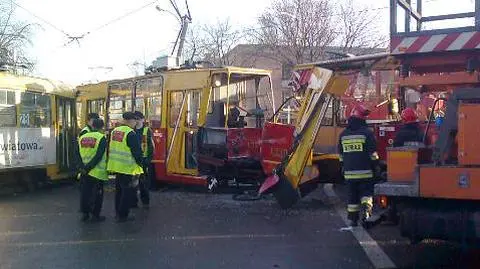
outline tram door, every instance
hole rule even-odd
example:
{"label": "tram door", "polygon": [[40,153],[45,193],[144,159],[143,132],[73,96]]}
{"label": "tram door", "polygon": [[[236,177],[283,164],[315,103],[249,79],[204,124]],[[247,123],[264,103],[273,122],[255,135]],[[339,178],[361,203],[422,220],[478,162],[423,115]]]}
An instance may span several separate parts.
{"label": "tram door", "polygon": [[57,139],[56,143],[57,147],[57,159],[59,166],[61,172],[65,172],[70,171],[74,169],[74,165],[75,135],[75,113],[74,109],[75,105],[75,100],[70,98],[57,97],[56,102],[57,126]]}
{"label": "tram door", "polygon": [[167,164],[167,171],[170,173],[193,175],[197,175],[196,148],[196,137],[198,129],[200,115],[201,95],[202,91],[198,88],[193,90],[175,91],[169,93],[168,102],[169,108],[168,123]]}

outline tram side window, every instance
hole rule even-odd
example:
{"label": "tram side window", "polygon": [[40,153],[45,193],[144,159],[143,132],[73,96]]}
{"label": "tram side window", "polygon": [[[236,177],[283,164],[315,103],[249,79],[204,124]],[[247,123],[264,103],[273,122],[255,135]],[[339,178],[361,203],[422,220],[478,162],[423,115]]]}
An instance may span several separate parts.
{"label": "tram side window", "polygon": [[189,127],[198,127],[198,121],[200,113],[200,104],[201,92],[199,91],[192,91],[188,93],[187,98],[187,111],[186,126]]}
{"label": "tram side window", "polygon": [[153,96],[149,97],[148,116],[148,117],[150,121],[154,120],[159,121],[161,120],[162,98],[161,94],[160,92],[157,96]]}
{"label": "tram side window", "polygon": [[89,100],[88,103],[88,113],[98,113],[100,117],[104,118],[104,99],[100,99],[96,100]]}
{"label": "tram side window", "polygon": [[178,119],[181,115],[181,111],[184,93],[183,95],[183,92],[172,92],[170,96],[170,111],[169,124],[171,127],[175,127]]}
{"label": "tram side window", "polygon": [[29,128],[50,127],[51,123],[51,105],[49,96],[36,93],[29,92],[25,92],[21,94],[21,102],[19,111],[19,116],[20,126],[25,128]]}
{"label": "tram side window", "polygon": [[76,111],[77,113],[76,118],[77,122],[77,126],[83,126],[84,122],[83,124],[82,115],[83,114],[82,107],[82,103],[81,101],[77,101],[76,104]]}
{"label": "tram side window", "polygon": [[16,126],[17,121],[16,120],[15,93],[14,91],[3,90],[0,90],[0,127],[12,127]]}

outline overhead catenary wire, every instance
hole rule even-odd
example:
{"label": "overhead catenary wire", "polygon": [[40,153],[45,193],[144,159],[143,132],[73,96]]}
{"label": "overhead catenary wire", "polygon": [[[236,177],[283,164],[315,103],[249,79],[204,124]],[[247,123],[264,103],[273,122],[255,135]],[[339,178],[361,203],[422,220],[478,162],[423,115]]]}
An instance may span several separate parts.
{"label": "overhead catenary wire", "polygon": [[69,37],[72,39],[63,45],[63,47],[65,47],[75,41],[79,42],[79,39],[82,39],[87,36],[102,29],[107,27],[132,15],[154,4],[158,2],[158,0],[154,0],[154,1],[148,3],[128,12],[105,23],[77,37]]}
{"label": "overhead catenary wire", "polygon": [[33,12],[19,4],[14,1],[12,1],[12,4],[16,6],[25,11],[35,18],[39,20],[49,26],[65,35],[65,36],[70,37],[71,37],[67,32],[53,24],[47,20],[39,16]]}

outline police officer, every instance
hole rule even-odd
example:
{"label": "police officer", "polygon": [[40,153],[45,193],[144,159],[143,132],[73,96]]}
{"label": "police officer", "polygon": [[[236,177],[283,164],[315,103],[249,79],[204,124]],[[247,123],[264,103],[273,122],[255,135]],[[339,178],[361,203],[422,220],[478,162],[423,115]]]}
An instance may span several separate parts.
{"label": "police officer", "polygon": [[376,151],[376,142],[373,132],[368,127],[366,123],[366,119],[370,112],[363,104],[357,104],[353,109],[348,120],[348,126],[340,135],[338,147],[339,148],[340,158],[343,170],[343,174],[348,186],[348,204],[347,209],[350,226],[357,226],[360,216],[360,212],[363,207],[362,222],[371,215],[373,204],[374,172],[378,165],[378,155]]}
{"label": "police officer", "polygon": [[89,113],[87,116],[87,121],[86,125],[80,132],[79,137],[85,134],[86,133],[90,132],[92,130],[92,126],[93,122],[95,119],[99,119],[99,115],[96,113]]}
{"label": "police officer", "polygon": [[401,116],[403,125],[398,132],[394,138],[393,147],[414,146],[423,146],[423,134],[418,123],[418,117],[416,111],[412,108],[407,108],[402,111]]}
{"label": "police officer", "polygon": [[[92,131],[92,125],[94,120],[99,119],[99,115],[96,113],[89,113],[87,116],[87,122],[85,126],[80,132],[78,138],[76,142],[78,145],[79,139],[80,137],[87,133]],[[82,161],[79,153],[78,148],[74,147],[74,150],[77,150],[77,152],[74,152],[74,153],[76,157],[76,166],[78,170],[82,170]],[[80,180],[79,188],[81,192],[82,186],[82,180]],[[82,212],[82,205],[80,205],[80,207],[79,211]]]}
{"label": "police officer", "polygon": [[123,124],[112,130],[110,137],[109,154],[107,166],[107,170],[115,175],[116,179],[115,209],[117,222],[123,222],[134,219],[129,216],[129,211],[132,203],[133,191],[138,181],[138,177],[143,173],[144,162],[139,141],[134,129],[137,123],[134,112],[125,112],[123,115]]}
{"label": "police officer", "polygon": [[81,136],[78,143],[81,160],[81,181],[82,181],[80,202],[81,206],[81,210],[83,214],[82,221],[86,221],[91,218],[94,221],[100,222],[105,220],[105,217],[100,215],[103,202],[104,182],[108,180],[108,174],[106,168],[106,144],[107,146],[105,135],[101,131],[104,126],[104,123],[102,119],[95,119],[92,121],[90,131]]}
{"label": "police officer", "polygon": [[[135,115],[137,119],[136,132],[140,142],[142,150],[145,165],[144,169],[144,173],[140,177],[138,187],[140,194],[140,198],[142,202],[144,208],[148,208],[150,203],[149,188],[151,184],[152,173],[153,169],[151,169],[151,161],[153,157],[154,146],[152,137],[152,133],[151,129],[147,126],[145,126],[145,119],[144,114],[138,111],[135,111]],[[136,208],[138,205],[137,189],[134,192],[133,204],[131,205]]]}

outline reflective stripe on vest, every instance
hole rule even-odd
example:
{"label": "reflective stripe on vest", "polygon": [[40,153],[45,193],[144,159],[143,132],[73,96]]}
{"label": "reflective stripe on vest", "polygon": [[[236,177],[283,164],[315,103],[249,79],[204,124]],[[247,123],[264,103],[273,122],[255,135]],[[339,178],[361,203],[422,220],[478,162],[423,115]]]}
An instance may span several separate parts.
{"label": "reflective stripe on vest", "polygon": [[86,125],[81,131],[82,132],[86,131],[87,132],[91,132],[91,130],[89,126],[90,125]]}
{"label": "reflective stripe on vest", "polygon": [[[81,158],[84,165],[88,164],[92,160],[96,154],[98,150],[99,144],[101,140],[104,136],[102,133],[94,131],[96,132],[89,132],[83,135],[79,139],[79,149]],[[88,175],[100,180],[104,180],[104,181],[108,180],[108,174],[106,168],[106,153],[104,153],[99,163],[93,168],[89,171]]]}
{"label": "reflective stripe on vest", "polygon": [[142,139],[141,143],[143,155],[145,157],[147,157],[147,151],[148,151],[147,147],[148,143],[147,144],[148,134],[148,129],[147,127],[143,127],[142,135]]}
{"label": "reflective stripe on vest", "polygon": [[345,136],[341,138],[341,142],[343,150],[344,153],[361,152],[365,151],[364,150],[364,146],[366,142],[366,136],[362,135],[348,135],[350,136]]}
{"label": "reflective stripe on vest", "polygon": [[344,174],[344,178],[347,179],[368,179],[373,178],[373,171],[371,170],[354,170],[352,171],[345,171]]}
{"label": "reflective stripe on vest", "polygon": [[138,175],[143,173],[143,169],[136,162],[134,158],[131,153],[131,151],[127,144],[127,137],[130,132],[134,132],[134,130],[127,126],[120,126],[112,130],[110,137],[108,162],[107,165],[107,169],[109,172],[116,173],[131,175]]}

